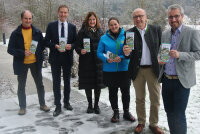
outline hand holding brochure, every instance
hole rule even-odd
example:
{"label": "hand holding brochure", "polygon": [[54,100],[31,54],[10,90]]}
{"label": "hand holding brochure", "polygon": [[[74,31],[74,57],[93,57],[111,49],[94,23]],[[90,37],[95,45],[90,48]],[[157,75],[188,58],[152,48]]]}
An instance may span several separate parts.
{"label": "hand holding brochure", "polygon": [[168,62],[169,60],[170,55],[169,57],[169,55],[171,44],[167,43],[162,43],[161,46],[160,57],[160,61],[163,62]]}
{"label": "hand holding brochure", "polygon": [[119,56],[109,51],[107,51],[107,56],[105,56],[109,59],[113,59],[113,60],[117,57]]}
{"label": "hand holding brochure", "polygon": [[33,40],[32,40],[30,48],[30,52],[34,54],[35,54],[37,48],[38,42]]}
{"label": "hand holding brochure", "polygon": [[126,45],[128,45],[133,51],[134,49],[134,32],[126,32]]}
{"label": "hand holding brochure", "polygon": [[66,39],[64,38],[59,38],[59,42],[60,48],[59,50],[61,51],[65,51]]}
{"label": "hand holding brochure", "polygon": [[84,50],[85,48],[87,52],[90,52],[90,38],[85,38],[84,37],[83,42]]}

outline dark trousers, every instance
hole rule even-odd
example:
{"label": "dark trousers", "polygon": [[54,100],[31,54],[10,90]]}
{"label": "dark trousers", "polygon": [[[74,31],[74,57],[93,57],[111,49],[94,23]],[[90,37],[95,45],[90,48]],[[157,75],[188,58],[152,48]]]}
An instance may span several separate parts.
{"label": "dark trousers", "polygon": [[[88,101],[88,105],[89,107],[93,107],[92,104],[92,89],[85,89],[86,96]],[[101,91],[101,89],[94,89],[94,94],[95,100],[94,107],[97,107],[98,105],[99,100]]]}
{"label": "dark trousers", "polygon": [[125,86],[127,87],[108,87],[109,91],[109,98],[111,105],[112,109],[114,110],[118,110],[118,88],[120,88],[122,96],[122,100],[123,108],[124,112],[125,110],[129,110],[130,96],[130,86]]}
{"label": "dark trousers", "polygon": [[27,77],[28,69],[30,68],[31,73],[33,78],[36,85],[37,90],[38,94],[39,101],[40,105],[41,106],[45,105],[44,95],[45,96],[44,88],[42,80],[42,77],[41,70],[38,70],[37,68],[37,64],[35,63],[31,64],[24,64],[21,74],[17,76],[18,82],[18,93],[17,91],[19,103],[20,108],[26,108],[26,98],[25,89]]}
{"label": "dark trousers", "polygon": [[71,87],[70,85],[71,69],[72,66],[65,63],[61,63],[63,62],[56,64],[51,64],[51,68],[53,81],[53,85],[54,99],[54,103],[56,106],[57,107],[61,107],[61,101],[60,103],[61,97],[61,68],[63,73],[64,87],[64,98],[63,100],[64,104],[68,104],[69,103]]}
{"label": "dark trousers", "polygon": [[178,79],[172,79],[174,80],[168,79],[164,76],[162,80],[162,94],[164,105],[165,110],[167,114],[168,123],[170,131],[170,134],[186,134],[187,132],[187,125],[185,112],[187,105],[189,97],[190,91],[190,89],[188,89],[184,88]]}

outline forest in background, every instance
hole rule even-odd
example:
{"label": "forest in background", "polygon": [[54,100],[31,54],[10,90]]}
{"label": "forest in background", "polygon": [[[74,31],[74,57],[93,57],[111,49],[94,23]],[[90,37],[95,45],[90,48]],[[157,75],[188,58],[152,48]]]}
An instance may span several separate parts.
{"label": "forest in background", "polygon": [[[69,14],[68,21],[76,25],[78,31],[84,19],[84,18],[88,11],[92,11],[96,12],[100,20],[102,29],[104,32],[107,28],[107,22],[110,17],[117,17],[119,20],[121,25],[129,25],[133,24],[132,21],[132,14],[133,10],[140,7],[146,10],[148,18],[148,23],[159,25],[164,29],[167,24],[167,16],[166,12],[169,5],[176,3],[182,5],[185,11],[185,15],[192,19],[191,20],[193,24],[197,24],[197,20],[199,20],[200,16],[200,0],[0,0],[0,41],[2,41],[2,34],[5,33],[7,39],[9,37],[11,32],[20,24],[21,24],[21,20],[20,15],[22,11],[26,9],[30,10],[33,14],[33,24],[43,32],[45,32],[47,26],[49,22],[57,20],[58,18],[57,11],[60,4],[66,4],[69,8]],[[72,70],[72,77],[76,77],[78,68],[78,57],[75,53],[74,60],[74,64]]]}
{"label": "forest in background", "polygon": [[33,20],[33,24],[37,27],[44,33],[49,22],[56,20],[58,19],[57,10],[60,4],[66,4],[69,8],[69,14],[68,21],[76,25],[78,30],[79,29],[87,12],[92,11],[96,12],[101,21],[101,25],[103,30],[105,31],[107,27],[107,20],[111,17],[117,17],[120,21],[121,25],[127,25],[132,24],[132,11],[139,7],[144,8],[147,12],[149,23],[160,25],[163,29],[167,23],[166,19],[167,17],[166,10],[169,5],[176,3],[182,5],[184,9],[187,16],[191,18],[192,22],[195,23],[199,19],[200,15],[200,0],[0,0],[0,40],[2,37],[2,33],[6,33],[8,39],[10,32],[14,30],[21,22],[20,14],[23,10],[27,9],[32,12],[34,17]]}

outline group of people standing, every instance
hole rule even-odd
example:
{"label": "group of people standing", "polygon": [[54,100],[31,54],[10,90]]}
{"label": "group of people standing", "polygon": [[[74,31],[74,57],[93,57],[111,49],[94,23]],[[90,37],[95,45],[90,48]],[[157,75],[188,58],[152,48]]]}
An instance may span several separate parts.
{"label": "group of people standing", "polygon": [[[195,65],[195,61],[200,59],[200,43],[199,34],[197,31],[182,24],[183,23],[184,11],[180,5],[175,4],[168,7],[168,20],[171,27],[162,33],[161,28],[158,26],[147,24],[147,15],[145,10],[140,8],[135,9],[132,14],[133,20],[135,26],[127,31],[120,27],[120,23],[117,18],[111,17],[108,21],[108,25],[109,29],[103,35],[98,17],[95,12],[88,12],[83,23],[81,28],[76,35],[76,26],[66,21],[69,14],[69,8],[65,5],[61,5],[58,9],[59,20],[49,23],[46,32],[45,40],[43,39],[41,31],[36,28],[32,25],[32,15],[30,11],[26,10],[21,14],[22,23],[11,35],[8,47],[8,53],[14,56],[13,62],[14,72],[17,76],[18,82],[18,96],[20,109],[18,114],[24,115],[26,111],[26,104],[25,85],[29,67],[37,87],[40,109],[46,112],[50,111],[50,108],[46,106],[44,98],[44,89],[41,72],[42,64],[42,52],[45,46],[50,48],[49,62],[51,65],[53,83],[54,103],[56,107],[52,116],[57,116],[62,113],[61,94],[61,74],[63,71],[64,89],[64,100],[63,98],[64,107],[68,110],[74,110],[70,103],[70,87],[71,68],[73,64],[73,50],[75,49],[79,56],[79,89],[84,89],[85,91],[88,103],[87,113],[91,113],[100,114],[99,100],[102,87],[108,87],[109,94],[109,98],[113,112],[111,123],[119,122],[118,93],[119,87],[122,95],[123,113],[123,119],[133,122],[137,119],[129,112],[130,94],[131,79],[135,90],[136,100],[136,111],[138,120],[138,124],[134,130],[136,134],[141,133],[145,127],[146,121],[145,99],[146,93],[146,83],[149,91],[150,107],[149,128],[155,134],[163,134],[162,129],[158,127],[161,87],[159,82],[162,82],[162,93],[165,110],[167,114],[168,123],[171,134],[187,134],[187,128],[185,112],[189,96],[190,89],[196,82]],[[170,58],[168,62],[161,62],[158,56],[162,43],[169,43],[171,46],[169,54]],[[134,32],[134,49],[130,48],[126,43],[126,32]],[[33,41],[38,42],[35,53],[31,52],[30,48]],[[64,50],[59,43],[62,37],[65,41]],[[85,40],[89,41],[89,52],[85,47]],[[113,58],[108,57],[108,53],[114,54]],[[92,90],[94,90],[94,104],[93,99]]]}

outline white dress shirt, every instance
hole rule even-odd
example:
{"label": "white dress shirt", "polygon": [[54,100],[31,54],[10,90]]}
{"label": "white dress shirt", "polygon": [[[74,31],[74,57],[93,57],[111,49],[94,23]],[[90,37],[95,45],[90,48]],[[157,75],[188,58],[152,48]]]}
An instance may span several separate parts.
{"label": "white dress shirt", "polygon": [[146,26],[143,30],[142,30],[138,28],[137,28],[140,33],[140,34],[142,38],[142,55],[140,65],[152,65],[151,57],[150,52],[150,51],[145,40],[144,35],[146,31],[147,27],[147,23]]}
{"label": "white dress shirt", "polygon": [[64,24],[64,33],[65,37],[64,37],[66,40],[67,43],[68,31],[68,25],[67,21],[63,22],[61,22],[59,19],[58,21],[58,26],[59,38],[61,37],[61,31],[62,23],[65,23]]}

